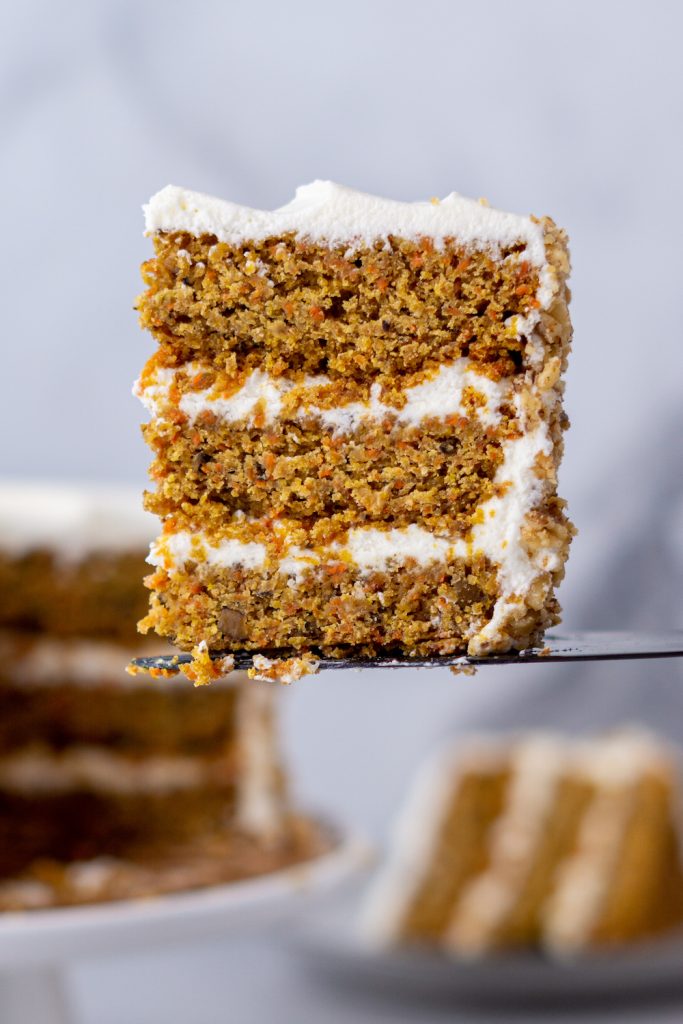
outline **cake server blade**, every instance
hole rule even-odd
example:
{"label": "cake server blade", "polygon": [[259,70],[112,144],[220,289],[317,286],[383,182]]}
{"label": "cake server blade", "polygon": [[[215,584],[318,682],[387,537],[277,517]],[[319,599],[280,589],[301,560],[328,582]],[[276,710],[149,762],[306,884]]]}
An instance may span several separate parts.
{"label": "cake server blade", "polygon": [[[319,658],[318,670],[424,668],[526,664],[542,664],[683,657],[683,631],[657,632],[615,631],[610,632],[578,631],[569,633],[553,633],[546,636],[543,646],[504,654],[474,657],[460,654],[426,657],[413,657],[403,654],[385,654],[373,657],[332,658],[311,652]],[[175,655],[136,657],[131,664],[141,670],[173,670],[191,662],[191,655],[186,652]],[[284,658],[296,656],[296,652],[282,650],[272,651],[240,651],[230,652],[234,658],[234,669],[251,669],[253,656],[260,653],[272,658]],[[211,654],[212,659],[223,657],[227,652]]]}

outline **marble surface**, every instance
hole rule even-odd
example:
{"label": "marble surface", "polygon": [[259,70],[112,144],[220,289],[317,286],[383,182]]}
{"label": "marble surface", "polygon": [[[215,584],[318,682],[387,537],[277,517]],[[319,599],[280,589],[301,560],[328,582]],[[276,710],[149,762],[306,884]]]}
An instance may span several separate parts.
{"label": "marble surface", "polygon": [[[507,209],[551,214],[569,231],[572,243],[575,341],[566,397],[572,421],[560,485],[579,529],[562,595],[566,627],[683,627],[682,344],[680,318],[683,73],[680,58],[683,7],[676,2],[549,3],[539,0],[479,3],[397,0],[241,4],[210,0],[194,7],[171,0],[74,0],[66,5],[26,0],[5,10],[0,45],[3,72],[2,279],[10,289],[3,312],[3,399],[0,405],[1,475],[119,479],[143,487],[148,457],[137,430],[142,413],[129,388],[152,344],[140,334],[131,308],[149,243],[142,236],[141,202],[169,181],[261,206],[281,205],[301,182],[324,177],[407,200],[460,191]],[[302,798],[355,823],[380,841],[419,757],[446,731],[542,723],[585,729],[629,718],[650,722],[683,739],[683,680],[679,664],[487,670],[470,679],[447,674],[345,674],[301,681],[283,700],[289,746]],[[82,967],[73,981],[90,1024],[239,1021],[438,1021],[444,1011],[401,1004],[367,1005],[361,996],[335,997],[298,970],[285,953],[254,937],[241,942]],[[680,1020],[680,1010],[661,1007],[599,1017],[623,1021]]]}

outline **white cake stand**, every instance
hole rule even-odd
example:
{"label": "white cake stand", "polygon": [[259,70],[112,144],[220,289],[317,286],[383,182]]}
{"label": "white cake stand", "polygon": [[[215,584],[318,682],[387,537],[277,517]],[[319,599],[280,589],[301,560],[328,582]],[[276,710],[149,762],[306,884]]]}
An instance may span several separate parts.
{"label": "white cake stand", "polygon": [[64,972],[74,961],[91,956],[114,955],[171,943],[184,942],[244,930],[304,908],[312,899],[332,890],[370,864],[369,846],[354,834],[337,832],[338,841],[332,850],[310,862],[251,880],[142,900],[114,902],[88,906],[0,914],[0,1024],[72,1024],[73,1018],[66,991]]}

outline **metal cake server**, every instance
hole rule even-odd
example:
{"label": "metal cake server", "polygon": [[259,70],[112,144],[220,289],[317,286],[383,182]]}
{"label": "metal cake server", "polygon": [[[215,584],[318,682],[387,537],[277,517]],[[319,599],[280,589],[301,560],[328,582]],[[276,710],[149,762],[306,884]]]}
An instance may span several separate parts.
{"label": "metal cake server", "polygon": [[[460,654],[429,657],[410,657],[403,654],[386,654],[374,657],[332,658],[312,652],[319,659],[318,670],[423,668],[525,664],[534,664],[663,658],[683,656],[683,631],[657,632],[616,631],[610,632],[587,631],[546,635],[544,646],[504,654],[473,657]],[[191,662],[192,658],[188,652],[175,655],[138,657],[131,663],[140,670],[173,670]],[[212,659],[223,657],[227,652],[233,655],[235,669],[249,669],[255,654],[264,654],[272,658],[296,657],[297,651],[259,651],[217,652],[211,655]]]}

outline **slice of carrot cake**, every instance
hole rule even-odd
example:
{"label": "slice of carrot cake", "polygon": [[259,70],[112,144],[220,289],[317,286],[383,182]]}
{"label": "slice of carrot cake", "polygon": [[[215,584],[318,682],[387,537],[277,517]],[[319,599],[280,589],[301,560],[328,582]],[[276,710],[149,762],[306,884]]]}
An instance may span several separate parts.
{"label": "slice of carrot cake", "polygon": [[514,738],[466,740],[435,757],[418,779],[399,822],[389,860],[369,896],[364,912],[363,931],[376,945],[418,944],[472,957],[503,949],[541,946],[561,956],[587,948],[625,943],[683,923],[683,870],[679,808],[681,783],[676,754],[661,740],[641,730],[629,729],[591,740],[571,740],[542,732]]}
{"label": "slice of carrot cake", "polygon": [[375,198],[326,182],[313,182],[276,212],[257,211],[170,186],[153,197],[145,211],[156,254],[142,268],[147,288],[138,303],[142,324],[159,344],[134,389],[153,415],[143,432],[154,453],[147,507],[163,520],[163,531],[151,550],[151,609],[143,624],[187,650],[203,640],[210,649],[319,650],[332,655],[395,650],[416,654],[500,652],[533,644],[559,618],[555,589],[562,577],[572,530],[555,487],[565,425],[562,378],[570,341],[566,236],[549,220],[502,213],[453,193],[441,201],[404,203]]}

